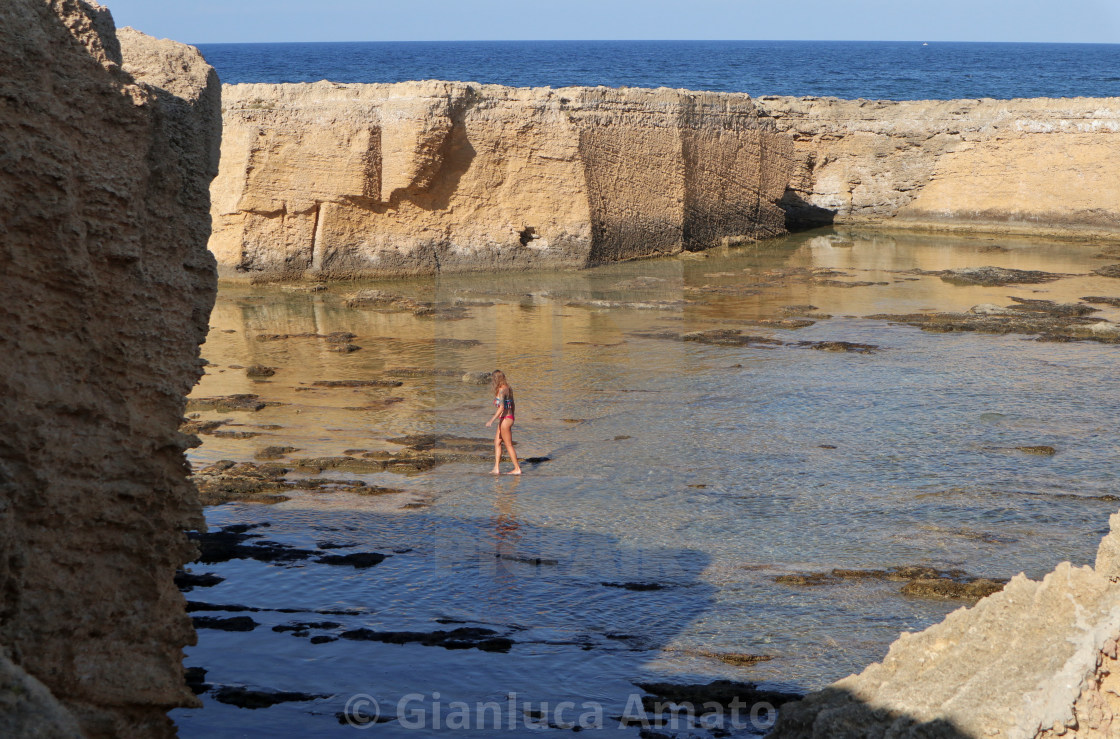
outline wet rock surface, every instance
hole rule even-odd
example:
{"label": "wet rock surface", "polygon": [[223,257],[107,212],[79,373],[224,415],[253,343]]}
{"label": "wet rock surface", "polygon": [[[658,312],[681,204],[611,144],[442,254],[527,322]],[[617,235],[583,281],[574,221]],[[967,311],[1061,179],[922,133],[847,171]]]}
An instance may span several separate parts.
{"label": "wet rock surface", "polygon": [[1006,285],[1035,284],[1050,282],[1059,279],[1065,275],[1035,270],[1024,270],[990,266],[982,266],[921,273],[938,275],[944,281],[952,285],[993,287]]}
{"label": "wet rock surface", "polygon": [[797,342],[797,346],[806,346],[815,350],[839,353],[849,353],[868,354],[876,352],[880,348],[876,345],[858,343],[843,341],[810,341],[808,342]]}
{"label": "wet rock surface", "polygon": [[236,394],[222,397],[192,398],[187,400],[186,411],[205,411],[228,412],[244,411],[253,412],[261,410],[271,405],[280,405],[276,402],[263,401],[257,394]]}
{"label": "wet rock surface", "polygon": [[899,590],[902,595],[951,599],[978,599],[999,591],[1007,581],[971,576],[962,570],[941,570],[926,566],[910,565],[878,570],[845,569],[839,568],[826,572],[789,573],[775,576],[774,581],[778,584],[807,587],[835,585],[845,580],[860,580],[873,579],[907,583]]}
{"label": "wet rock surface", "polygon": [[349,566],[358,569],[366,569],[375,565],[379,564],[385,560],[387,555],[374,552],[359,552],[342,555],[328,555],[320,557],[315,561],[325,564]]}
{"label": "wet rock surface", "polygon": [[504,636],[499,636],[496,630],[478,627],[464,627],[448,631],[439,630],[430,632],[394,631],[377,631],[364,628],[342,632],[340,636],[345,639],[360,641],[372,641],[393,644],[403,644],[416,643],[425,646],[436,646],[452,650],[472,648],[488,652],[508,652],[514,644],[513,640]]}
{"label": "wet rock surface", "polygon": [[801,698],[801,694],[792,692],[762,689],[755,683],[726,680],[718,680],[705,684],[680,684],[665,682],[640,682],[634,684],[650,695],[643,697],[642,702],[646,710],[653,713],[660,713],[674,709],[669,704],[691,706],[694,713],[708,713],[714,705],[721,706],[725,712],[733,711],[736,705],[749,711],[751,706],[764,702],[776,707]]}
{"label": "wet rock surface", "polygon": [[1081,304],[1060,304],[1053,301],[1013,298],[1013,304],[1003,307],[987,304],[975,306],[966,313],[875,314],[865,318],[912,325],[933,333],[973,332],[999,334],[1016,334],[1035,335],[1039,341],[1061,342],[1072,341],[1090,341],[1112,344],[1120,343],[1120,324],[1088,316],[1099,309]]}
{"label": "wet rock surface", "polygon": [[244,632],[251,631],[260,625],[250,617],[246,616],[232,617],[219,617],[197,616],[192,618],[192,622],[197,630],[202,628],[234,632]]}
{"label": "wet rock surface", "polygon": [[226,579],[212,573],[196,573],[179,570],[174,577],[174,581],[179,590],[183,592],[190,592],[196,587],[211,587],[224,581]]}
{"label": "wet rock surface", "polygon": [[1114,297],[1091,296],[1087,297],[1082,297],[1081,300],[1087,303],[1094,304],[1111,306],[1112,307],[1120,307],[1120,297]]}
{"label": "wet rock surface", "polygon": [[[289,474],[295,469],[313,470],[319,472],[328,469],[369,472],[390,469],[384,462],[366,462],[346,457],[329,459],[335,464],[318,464],[324,460],[301,460],[289,466],[222,460],[206,467],[194,474],[193,478],[198,488],[203,505],[218,505],[230,502],[276,503],[290,499],[289,493],[300,491],[327,492],[344,492],[362,495],[382,495],[403,493],[400,489],[373,485],[360,480],[320,478],[290,478]],[[282,456],[296,450],[287,447],[265,449],[268,455]],[[349,460],[354,464],[346,464],[341,460]],[[284,453],[277,449],[288,449]],[[301,466],[301,461],[309,464]]]}
{"label": "wet rock surface", "polygon": [[262,534],[248,532],[263,527],[269,527],[267,523],[255,525],[239,524],[224,527],[218,531],[202,532],[189,532],[189,537],[197,544],[200,553],[197,561],[206,564],[225,562],[234,559],[252,559],[263,562],[290,562],[304,560],[316,554],[314,550],[302,549],[283,544],[262,539]]}
{"label": "wet rock surface", "polygon": [[333,388],[363,388],[370,387],[393,388],[403,386],[403,381],[397,380],[371,379],[354,379],[352,380],[321,380],[315,381],[311,384],[316,387]]}
{"label": "wet rock surface", "polygon": [[223,686],[213,691],[213,698],[218,702],[246,709],[261,709],[288,702],[307,702],[330,697],[330,695],[306,693],[291,691],[281,691],[261,690],[238,686]]}
{"label": "wet rock surface", "polygon": [[629,335],[639,338],[689,342],[715,346],[759,348],[768,349],[779,347],[802,347],[831,352],[867,354],[875,353],[881,348],[876,345],[836,340],[787,342],[777,338],[746,334],[740,329],[712,329],[703,331],[693,332],[683,334],[670,331],[657,331],[637,332]]}
{"label": "wet rock surface", "polygon": [[466,318],[468,313],[465,306],[452,303],[435,303],[416,300],[412,298],[380,290],[372,289],[360,291],[348,297],[345,302],[346,307],[350,308],[391,312],[405,312],[420,317],[429,317],[450,320]]}

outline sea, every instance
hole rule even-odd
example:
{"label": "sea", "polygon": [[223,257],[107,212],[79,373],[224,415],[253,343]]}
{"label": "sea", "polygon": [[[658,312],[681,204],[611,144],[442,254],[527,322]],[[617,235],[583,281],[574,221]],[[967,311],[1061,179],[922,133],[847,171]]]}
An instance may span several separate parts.
{"label": "sea", "polygon": [[459,42],[395,42],[204,44],[198,46],[225,83],[294,83],[327,80],[344,83],[386,83],[430,79],[469,81],[521,87],[551,86],[664,87],[751,94],[904,100],[927,99],[1120,96],[1120,44],[773,41],[468,41]]}
{"label": "sea", "polygon": [[[191,412],[205,430],[188,457],[196,473],[241,465],[266,491],[205,508],[209,530],[249,537],[229,554],[187,566],[200,580],[185,595],[199,635],[185,656],[203,707],[170,712],[184,738],[352,736],[520,736],[573,731],[608,737],[760,738],[775,718],[769,709],[741,724],[645,707],[669,685],[699,686],[696,695],[752,694],[751,707],[772,706],[752,690],[801,695],[880,661],[901,632],[922,630],[972,602],[912,595],[889,571],[918,566],[952,579],[1042,577],[1062,561],[1090,565],[1120,498],[1116,426],[1120,405],[1116,344],[1037,341],[1035,336],[926,332],[888,317],[969,310],[970,306],[1120,295],[1120,282],[1095,271],[1116,259],[1116,249],[1081,241],[825,228],[766,242],[578,271],[441,276],[362,283],[221,286],[202,353],[207,367],[192,399],[256,395],[260,406]],[[430,78],[523,86],[604,85],[889,99],[1120,95],[1120,45],[777,42],[462,42],[203,45],[224,82],[390,82]],[[498,366],[517,392],[516,449],[526,461],[523,477],[490,476],[493,394],[475,376]],[[966,287],[941,279],[942,270],[985,265],[1050,272],[1048,283]],[[363,471],[362,463],[411,446],[474,449],[431,469]],[[347,299],[370,287],[433,311],[362,309]],[[1097,318],[1120,321],[1112,298],[1091,298]],[[849,342],[868,351],[817,351],[822,342]],[[385,559],[354,567],[349,554]],[[349,335],[346,353],[324,339]],[[704,343],[703,335],[755,338]],[[293,487],[277,497],[277,474]]]}

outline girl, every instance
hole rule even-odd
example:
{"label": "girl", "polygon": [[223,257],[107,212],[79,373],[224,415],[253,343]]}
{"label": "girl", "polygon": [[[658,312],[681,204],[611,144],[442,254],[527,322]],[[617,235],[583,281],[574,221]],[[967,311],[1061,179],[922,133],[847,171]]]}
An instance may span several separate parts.
{"label": "girl", "polygon": [[495,464],[491,474],[500,474],[499,466],[503,441],[514,466],[513,471],[508,474],[517,475],[522,474],[513,444],[511,431],[514,421],[515,402],[512,390],[507,381],[504,373],[496,369],[491,375],[492,383],[492,391],[495,395],[495,401],[496,410],[493,416],[486,424],[488,428],[496,421],[500,421],[494,439],[495,457]]}

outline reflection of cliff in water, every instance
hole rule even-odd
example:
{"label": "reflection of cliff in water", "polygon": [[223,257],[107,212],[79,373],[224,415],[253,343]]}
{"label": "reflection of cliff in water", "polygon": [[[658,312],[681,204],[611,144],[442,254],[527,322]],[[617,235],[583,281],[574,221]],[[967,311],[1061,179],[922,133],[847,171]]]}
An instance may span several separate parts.
{"label": "reflection of cliff in water", "polygon": [[[313,546],[317,516],[344,518],[383,537],[389,519],[416,533],[430,525],[459,532],[491,554],[486,594],[471,592],[480,610],[529,617],[503,602],[501,593],[539,594],[543,620],[557,627],[557,643],[594,621],[605,633],[636,634],[630,624],[651,602],[682,616],[638,659],[610,639],[578,653],[590,666],[621,665],[615,685],[629,689],[634,670],[683,684],[722,677],[816,688],[879,659],[901,630],[924,628],[967,601],[910,597],[889,577],[832,577],[832,570],[874,572],[909,565],[960,579],[1043,575],[1060,559],[1089,562],[1104,519],[1115,509],[1109,429],[1120,395],[1109,345],[1037,342],[1024,335],[934,334],[859,316],[1008,305],[1012,298],[1073,303],[1082,296],[1116,294],[1115,281],[1095,274],[1097,247],[1042,241],[823,230],[760,245],[566,273],[479,275],[345,285],[304,293],[305,287],[225,287],[204,354],[210,362],[196,397],[249,393],[280,403],[251,413],[204,411],[197,420],[229,421],[219,428],[260,434],[249,439],[208,435],[192,456],[196,466],[222,459],[249,460],[266,444],[296,448],[275,461],[297,479],[338,476],[405,491],[402,497],[309,492],[277,507],[211,508],[213,522],[290,520],[291,541]],[[443,435],[481,442],[481,454],[413,473],[300,470],[298,459],[399,452],[405,435]],[[505,370],[518,395],[518,455],[550,457],[518,481],[489,477],[492,398],[481,372]],[[689,586],[628,590],[614,560],[634,553],[690,552]],[[988,287],[947,283],[938,271],[985,265],[1042,270],[1058,276],[1045,283]],[[373,584],[389,562],[423,564],[433,592],[406,596],[447,604],[443,582],[454,594],[469,586],[419,551],[388,560],[358,577]],[[545,588],[556,569],[547,559],[577,567],[590,586]],[[394,387],[326,387],[316,380],[399,380]],[[815,351],[822,342],[876,346],[870,353]],[[341,354],[323,337],[344,331],[359,350]],[[366,296],[364,308],[347,308],[347,297],[364,288],[398,296]],[[606,605],[601,617],[572,615],[605,599],[640,611]],[[255,363],[276,369],[264,382],[246,377],[244,368]],[[269,571],[299,590],[305,569]],[[204,631],[203,650],[239,643]],[[1120,310],[1102,303],[1096,316],[1115,322]],[[1046,457],[1021,451],[1045,446],[1057,451]],[[408,620],[381,628],[422,629]],[[528,686],[536,680],[526,668],[516,675]],[[565,541],[566,555],[543,552]],[[548,620],[553,611],[579,627]],[[1091,388],[1092,406],[1076,401]]]}

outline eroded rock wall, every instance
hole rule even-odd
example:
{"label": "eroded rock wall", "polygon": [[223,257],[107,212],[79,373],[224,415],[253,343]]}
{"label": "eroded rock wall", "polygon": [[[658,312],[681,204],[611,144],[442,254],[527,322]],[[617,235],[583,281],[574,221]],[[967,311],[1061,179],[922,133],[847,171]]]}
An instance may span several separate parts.
{"label": "eroded rock wall", "polygon": [[117,37],[107,10],[81,0],[6,0],[0,6],[0,209],[0,444],[0,644],[8,650],[13,685],[26,673],[47,687],[90,737],[159,737],[173,732],[166,710],[196,703],[183,681],[182,648],[195,637],[173,579],[174,570],[193,554],[182,530],[204,526],[196,492],[187,479],[184,451],[190,440],[177,432],[187,394],[200,374],[199,345],[204,339],[216,288],[215,260],[205,247],[209,232],[209,183],[217,170],[221,88],[213,71],[193,48],[124,31]]}
{"label": "eroded rock wall", "polygon": [[783,203],[793,221],[804,223],[876,222],[891,225],[1060,234],[1120,234],[1120,114],[1120,98],[917,101],[904,102],[807,98],[766,97],[755,100],[782,133],[793,139],[796,167]]}
{"label": "eroded rock wall", "polygon": [[226,86],[221,171],[213,186],[215,232],[210,244],[222,267],[248,275],[341,277],[549,267],[576,267],[710,246],[727,237],[764,238],[784,233],[784,214],[777,205],[790,175],[792,142],[776,136],[748,96],[666,90],[588,88],[524,89],[462,83],[421,82],[386,85],[317,84]]}
{"label": "eroded rock wall", "polygon": [[588,88],[524,89],[442,82],[350,86],[323,82],[310,85],[240,85],[227,88],[221,175],[213,184],[215,232],[210,245],[228,274],[340,277],[543,267],[576,267],[709,247],[727,239],[756,239],[782,234],[785,226],[874,222],[888,225],[1053,234],[1120,235],[1120,99],[953,100],[904,102],[772,97],[665,90]]}
{"label": "eroded rock wall", "polygon": [[1117,642],[1120,632],[1120,513],[1111,517],[1111,531],[1100,546],[1094,567],[1076,567],[1063,563],[1037,583],[1019,574],[1001,591],[968,608],[962,608],[923,632],[903,634],[891,647],[885,659],[795,703],[784,705],[769,739],[831,739],[835,737],[875,737],[963,739],[969,737],[1100,739],[1120,735],[1120,676],[1117,672]]}

